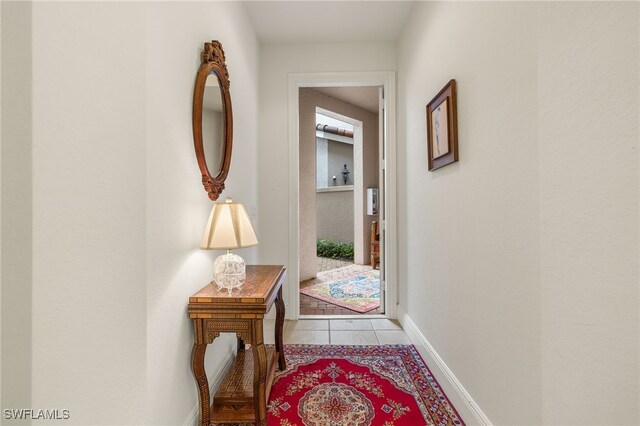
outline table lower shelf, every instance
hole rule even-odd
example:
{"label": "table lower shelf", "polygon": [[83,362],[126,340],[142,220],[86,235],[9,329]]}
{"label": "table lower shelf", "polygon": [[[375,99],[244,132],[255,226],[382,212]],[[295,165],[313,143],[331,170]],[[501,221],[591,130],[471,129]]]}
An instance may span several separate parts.
{"label": "table lower shelf", "polygon": [[[252,350],[248,349],[238,352],[235,361],[227,373],[213,399],[211,409],[210,424],[255,422],[255,414],[253,392],[254,369]],[[263,403],[267,403],[278,360],[278,353],[273,346],[265,346],[267,361],[266,394],[266,399]]]}

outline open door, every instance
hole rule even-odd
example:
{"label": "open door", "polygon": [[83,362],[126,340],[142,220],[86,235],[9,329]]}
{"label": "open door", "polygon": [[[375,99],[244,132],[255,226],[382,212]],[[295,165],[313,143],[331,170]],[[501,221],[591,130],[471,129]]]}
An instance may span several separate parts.
{"label": "open door", "polygon": [[384,85],[378,88],[379,107],[378,114],[379,133],[378,137],[379,155],[379,192],[378,196],[379,210],[379,236],[380,264],[380,312],[385,314],[386,276],[385,230],[386,228],[385,218],[386,220],[385,192],[386,172],[385,168],[386,122],[386,113],[384,93]]}

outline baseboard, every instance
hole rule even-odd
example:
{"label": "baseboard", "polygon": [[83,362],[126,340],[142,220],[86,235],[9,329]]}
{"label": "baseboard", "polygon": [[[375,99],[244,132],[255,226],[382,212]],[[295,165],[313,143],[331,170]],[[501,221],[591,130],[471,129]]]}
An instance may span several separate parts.
{"label": "baseboard", "polygon": [[466,424],[473,425],[491,426],[492,423],[442,359],[416,325],[406,313],[402,307],[398,305],[397,310],[397,317],[407,335],[427,364],[429,368],[453,405]]}
{"label": "baseboard", "polygon": [[[210,395],[214,395],[214,390],[218,388],[224,378],[226,373],[232,364],[235,358],[233,353],[229,352],[227,356],[221,363],[219,368],[208,379],[210,386]],[[199,402],[197,402],[195,406],[192,410],[185,423],[185,426],[199,426]]]}

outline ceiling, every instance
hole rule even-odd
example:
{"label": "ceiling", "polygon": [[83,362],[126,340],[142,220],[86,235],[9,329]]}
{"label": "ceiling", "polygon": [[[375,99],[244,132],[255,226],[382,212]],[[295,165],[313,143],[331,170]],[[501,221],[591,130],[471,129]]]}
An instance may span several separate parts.
{"label": "ceiling", "polygon": [[244,2],[260,43],[329,43],[352,42],[394,42],[399,39],[414,2],[400,1],[252,1]]}
{"label": "ceiling", "polygon": [[378,99],[378,87],[372,86],[366,86],[364,87],[314,87],[313,89],[348,103],[359,107],[374,113],[378,113],[379,102]]}

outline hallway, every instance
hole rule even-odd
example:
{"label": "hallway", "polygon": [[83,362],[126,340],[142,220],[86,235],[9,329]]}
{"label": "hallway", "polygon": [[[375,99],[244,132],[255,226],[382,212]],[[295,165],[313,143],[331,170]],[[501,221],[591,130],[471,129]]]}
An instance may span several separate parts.
{"label": "hallway", "polygon": [[[224,191],[215,202],[241,202],[259,244],[232,249],[249,266],[285,266],[279,297],[240,299],[232,304],[241,311],[255,301],[266,307],[235,319],[256,319],[273,299],[286,306],[282,341],[291,352],[309,344],[325,353],[346,346],[385,352],[393,342],[410,349],[408,336],[466,423],[476,425],[640,425],[640,52],[640,2],[530,2],[370,1],[356,2],[117,2],[1,1],[1,181],[1,401],[3,410],[69,409],[68,425],[196,425],[200,411],[199,388],[190,368],[195,336],[211,342],[204,359],[209,377],[222,377],[236,354],[237,335],[195,327],[188,313],[189,298],[213,280],[215,261],[226,249],[206,251],[200,248],[214,202],[203,189],[203,163],[195,153],[201,91],[195,89],[206,43],[216,40],[224,44],[225,69],[219,68],[228,122],[204,130],[226,139],[210,154],[224,154],[208,173],[225,172]],[[375,216],[354,217],[370,200],[348,181],[374,162],[387,183],[378,187],[380,243],[384,262],[380,271],[383,316],[371,305],[364,316],[345,311],[327,296],[355,303],[354,279],[332,292],[301,295],[300,281],[316,278],[318,220],[311,220],[319,205],[340,225],[353,217],[354,262],[367,264],[367,238],[355,244]],[[382,155],[363,156],[362,163],[327,163],[327,188],[318,188],[315,110],[321,108],[366,123],[323,88],[384,86],[376,125],[363,125],[361,138],[386,132]],[[442,106],[456,115],[446,126],[456,138],[459,161],[432,170],[435,117],[424,113],[452,79],[457,83],[456,100]],[[330,197],[353,200],[352,214],[322,201]],[[300,107],[310,110],[309,126],[300,126]],[[377,183],[363,179],[361,189],[375,189]],[[223,326],[224,317],[211,317],[206,322]],[[2,419],[3,424],[24,424],[21,420]]]}

